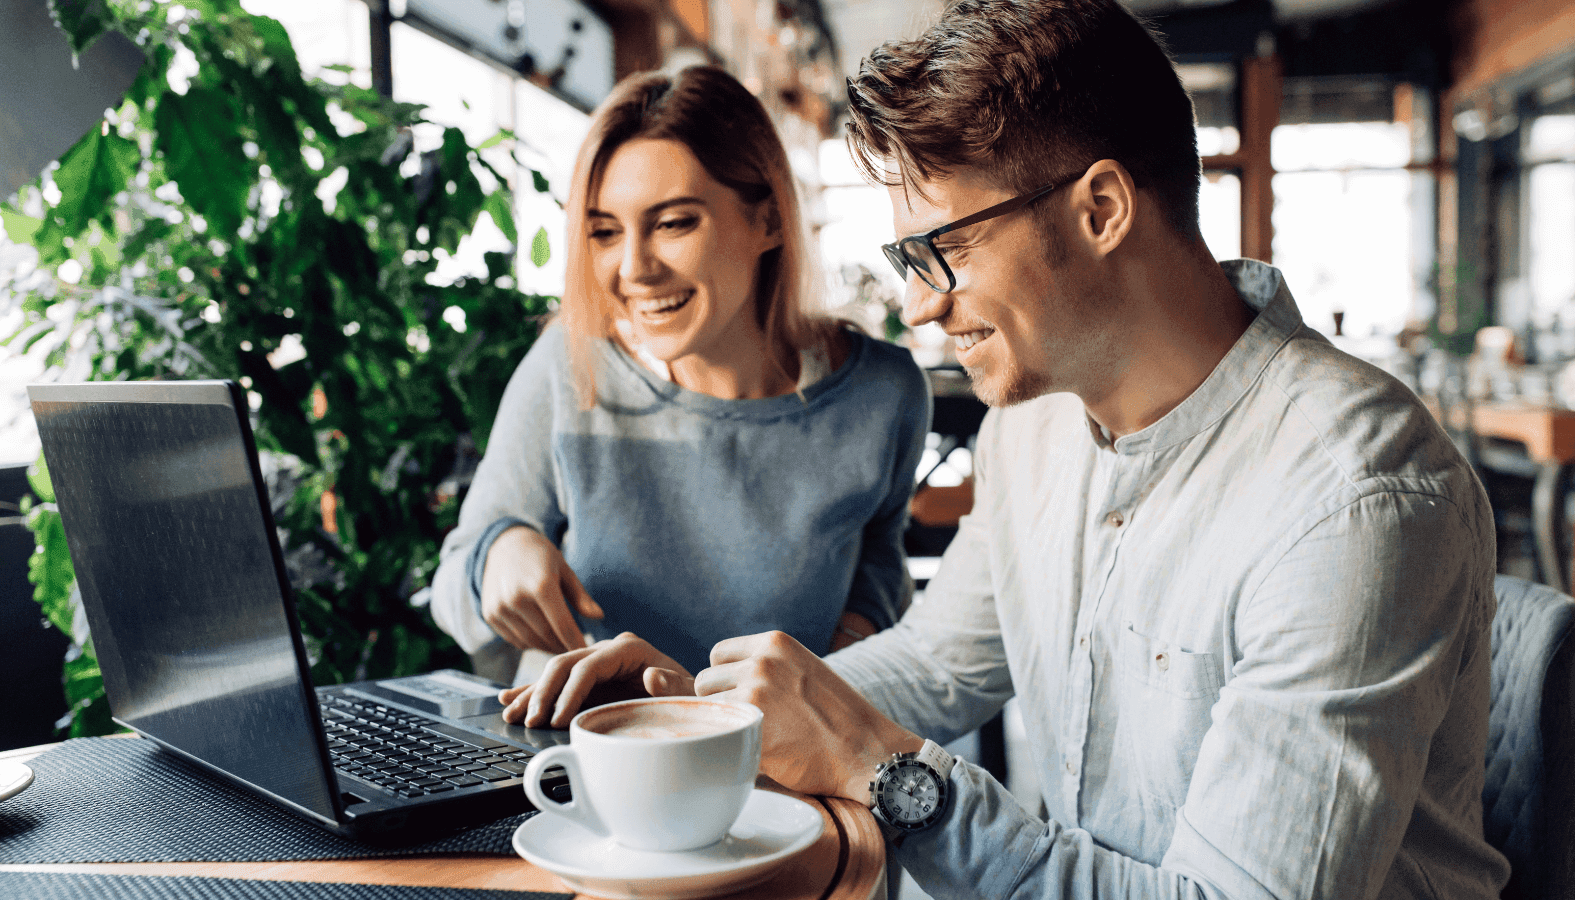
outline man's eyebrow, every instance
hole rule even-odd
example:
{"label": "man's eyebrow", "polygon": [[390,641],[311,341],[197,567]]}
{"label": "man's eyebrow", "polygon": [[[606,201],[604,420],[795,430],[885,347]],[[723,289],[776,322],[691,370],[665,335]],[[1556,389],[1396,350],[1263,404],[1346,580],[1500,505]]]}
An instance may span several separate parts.
{"label": "man's eyebrow", "polygon": [[915,230],[910,232],[906,236],[919,236],[927,234],[934,230],[957,220],[956,218],[941,218],[937,217],[931,221],[922,222],[916,226]]}
{"label": "man's eyebrow", "polygon": [[[684,196],[661,201],[648,208],[645,212],[647,216],[658,214],[673,206],[684,205],[706,205],[705,201],[698,197]],[[585,214],[589,218],[616,218],[614,214],[590,207]]]}

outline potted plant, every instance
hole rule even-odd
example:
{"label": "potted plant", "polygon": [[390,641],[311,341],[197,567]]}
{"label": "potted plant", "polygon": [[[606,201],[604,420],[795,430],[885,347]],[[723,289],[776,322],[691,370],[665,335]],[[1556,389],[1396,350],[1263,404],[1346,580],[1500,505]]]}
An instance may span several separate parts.
{"label": "potted plant", "polygon": [[[511,252],[488,253],[485,273],[445,282],[434,274],[486,214],[517,245],[508,181],[454,128],[443,130],[440,145],[418,152],[411,134],[423,111],[351,84],[336,85],[304,76],[280,23],[246,13],[235,0],[189,0],[184,5],[103,0],[51,6],[76,52],[111,28],[137,41],[147,62],[123,100],[5,213],[13,238],[36,246],[40,265],[62,273],[24,297],[25,322],[7,341],[23,350],[59,328],[71,328],[97,379],[228,378],[241,382],[253,401],[257,439],[274,483],[274,508],[317,683],[404,674],[464,661],[416,603],[435,568],[440,540],[454,523],[467,472],[484,445],[504,387],[556,300],[516,289]],[[31,479],[43,503],[28,512],[39,545],[30,571],[48,619],[80,639],[64,666],[74,737],[110,729],[90,642],[72,624],[70,563],[42,464]],[[531,260],[539,267],[549,253],[544,230],[530,241]],[[532,190],[547,191],[543,176],[531,170]]]}

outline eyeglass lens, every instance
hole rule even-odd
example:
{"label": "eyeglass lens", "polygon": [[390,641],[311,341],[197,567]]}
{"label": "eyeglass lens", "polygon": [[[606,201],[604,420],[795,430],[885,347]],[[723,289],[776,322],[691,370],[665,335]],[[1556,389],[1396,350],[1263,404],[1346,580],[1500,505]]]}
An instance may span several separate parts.
{"label": "eyeglass lens", "polygon": [[[922,280],[934,290],[945,292],[950,289],[948,272],[944,264],[937,255],[931,243],[922,237],[915,237],[901,241],[899,253],[907,264],[913,267]],[[898,266],[899,274],[906,278],[906,266]],[[888,257],[896,255],[888,252]]]}

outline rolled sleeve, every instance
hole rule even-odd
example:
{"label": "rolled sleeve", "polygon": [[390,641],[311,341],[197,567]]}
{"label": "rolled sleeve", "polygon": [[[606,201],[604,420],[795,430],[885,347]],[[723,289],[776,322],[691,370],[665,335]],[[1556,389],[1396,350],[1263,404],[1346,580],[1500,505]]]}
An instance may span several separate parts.
{"label": "rolled sleeve", "polygon": [[550,325],[522,361],[507,386],[482,459],[464,501],[457,526],[444,540],[433,585],[432,613],[437,624],[469,654],[500,640],[482,618],[479,604],[481,577],[490,546],[504,529],[518,523],[530,527],[556,541],[566,523],[559,499],[559,480],[553,453],[553,435],[559,407],[566,402],[572,407],[572,389],[565,383],[566,361],[561,329]]}

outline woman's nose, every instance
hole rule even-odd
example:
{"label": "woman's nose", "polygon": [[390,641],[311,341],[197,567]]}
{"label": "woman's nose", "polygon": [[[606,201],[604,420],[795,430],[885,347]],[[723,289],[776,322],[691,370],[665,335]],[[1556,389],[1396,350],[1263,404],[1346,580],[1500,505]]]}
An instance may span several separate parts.
{"label": "woman's nose", "polygon": [[632,283],[648,283],[660,275],[661,267],[654,254],[650,242],[639,237],[631,237],[625,242],[619,272],[621,280]]}

